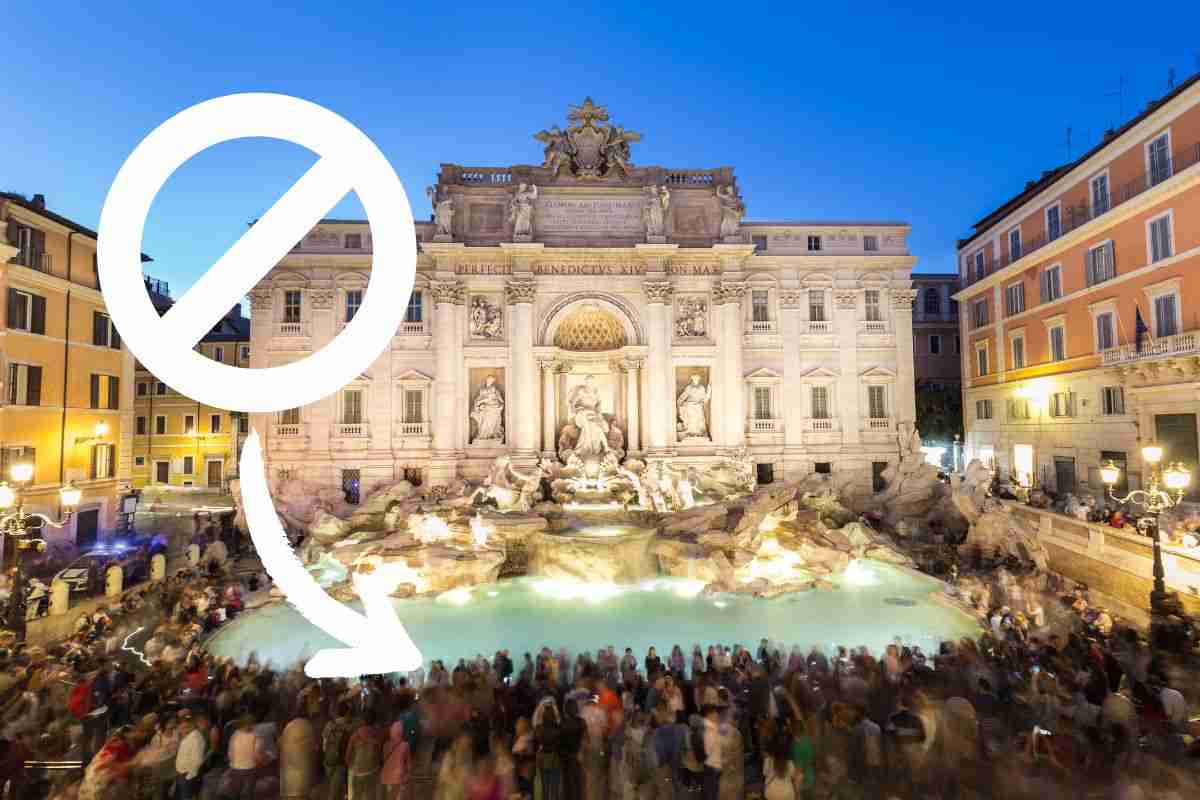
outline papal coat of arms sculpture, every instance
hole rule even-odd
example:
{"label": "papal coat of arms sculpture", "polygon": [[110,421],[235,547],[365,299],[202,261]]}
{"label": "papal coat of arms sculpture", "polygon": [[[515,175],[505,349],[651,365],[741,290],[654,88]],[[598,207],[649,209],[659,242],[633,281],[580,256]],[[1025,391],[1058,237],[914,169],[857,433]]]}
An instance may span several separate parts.
{"label": "papal coat of arms sculpture", "polygon": [[556,178],[565,173],[580,179],[627,178],[632,165],[630,143],[641,140],[641,134],[610,123],[606,107],[596,105],[588,96],[580,106],[570,106],[567,118],[571,125],[564,131],[555,126],[534,135],[544,146],[544,167],[550,170]]}

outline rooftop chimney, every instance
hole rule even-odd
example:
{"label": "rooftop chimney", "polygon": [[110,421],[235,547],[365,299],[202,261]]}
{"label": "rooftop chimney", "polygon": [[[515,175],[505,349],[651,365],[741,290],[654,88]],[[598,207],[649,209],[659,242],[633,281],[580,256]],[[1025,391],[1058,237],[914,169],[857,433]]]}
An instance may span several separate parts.
{"label": "rooftop chimney", "polygon": [[43,209],[45,208],[45,198],[44,194],[34,194],[31,201],[31,205],[36,208]]}

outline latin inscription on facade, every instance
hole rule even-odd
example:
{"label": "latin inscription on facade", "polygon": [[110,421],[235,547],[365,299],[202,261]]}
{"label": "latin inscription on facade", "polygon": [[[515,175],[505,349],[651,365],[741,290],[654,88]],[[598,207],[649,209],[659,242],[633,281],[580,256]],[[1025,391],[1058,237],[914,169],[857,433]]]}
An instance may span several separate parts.
{"label": "latin inscription on facade", "polygon": [[644,203],[642,197],[613,198],[543,196],[538,198],[535,209],[535,225],[538,231],[545,234],[602,234],[620,236],[641,236],[643,232],[642,210]]}

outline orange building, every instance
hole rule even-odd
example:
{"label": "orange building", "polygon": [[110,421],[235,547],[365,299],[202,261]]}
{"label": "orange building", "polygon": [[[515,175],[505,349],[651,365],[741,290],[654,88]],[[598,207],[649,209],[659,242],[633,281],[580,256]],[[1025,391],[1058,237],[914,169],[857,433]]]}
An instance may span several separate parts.
{"label": "orange building", "polygon": [[959,242],[958,257],[963,288],[954,296],[959,301],[967,456],[992,462],[1001,474],[1059,491],[1102,490],[1097,467],[1108,458],[1121,464],[1135,486],[1143,473],[1138,446],[1156,438],[1166,448],[1166,459],[1196,466],[1200,393],[1200,78],[1197,74],[1075,160],[1046,173],[974,226],[974,234]]}

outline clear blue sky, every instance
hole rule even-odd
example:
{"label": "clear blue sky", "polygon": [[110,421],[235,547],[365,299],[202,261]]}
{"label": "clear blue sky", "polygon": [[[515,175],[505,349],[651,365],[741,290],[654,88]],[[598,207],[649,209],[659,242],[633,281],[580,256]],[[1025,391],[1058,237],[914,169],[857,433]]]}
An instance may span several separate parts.
{"label": "clear blue sky", "polygon": [[[376,141],[397,169],[419,219],[430,211],[423,191],[442,161],[481,166],[539,162],[542,150],[530,134],[563,120],[567,105],[588,95],[609,107],[614,120],[645,135],[633,152],[635,163],[683,167],[735,166],[751,219],[901,219],[913,224],[911,244],[922,271],[952,270],[955,241],[982,215],[1021,189],[1025,182],[1066,159],[1066,128],[1073,126],[1076,155],[1119,119],[1117,88],[1123,74],[1126,118],[1166,90],[1169,67],[1182,79],[1198,67],[1195,0],[1142,9],[1108,2],[985,5],[978,11],[901,11],[891,3],[793,5],[786,10],[746,3],[694,3],[656,9],[638,4],[467,5],[380,3],[278,5],[260,2],[184,4],[53,4],[6,28],[0,90],[0,189],[45,194],[52,209],[94,227],[111,177],[142,135],[172,114],[195,102],[235,91],[276,91],[315,100],[350,119]],[[254,140],[220,145],[188,162],[161,193],[147,226],[144,249],[156,259],[148,271],[170,281],[177,297],[315,160],[311,153],[285,143]],[[334,213],[360,217],[358,201],[350,195]]]}

